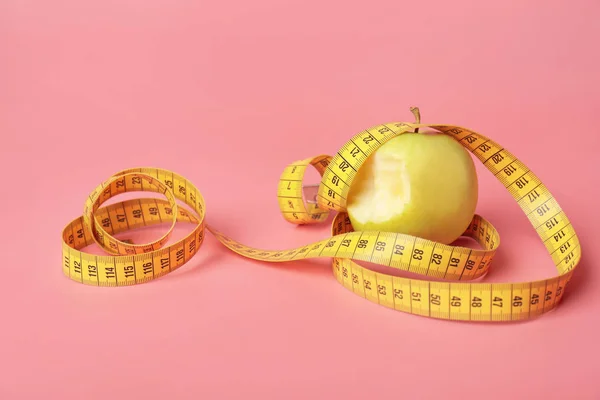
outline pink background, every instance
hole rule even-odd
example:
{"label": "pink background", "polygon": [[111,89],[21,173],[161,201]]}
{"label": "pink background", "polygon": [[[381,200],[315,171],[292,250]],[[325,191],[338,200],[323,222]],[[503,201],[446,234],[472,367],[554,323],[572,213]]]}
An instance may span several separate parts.
{"label": "pink background", "polygon": [[[345,2],[256,0],[252,1],[68,0],[43,1],[5,0],[0,3],[0,109],[3,246],[1,267],[0,392],[1,399],[50,398],[190,398],[464,398],[599,399],[599,271],[598,152],[600,7],[598,1],[389,1]],[[86,196],[101,181],[124,167],[153,166],[171,169],[193,180],[206,198],[209,223],[249,245],[283,249],[327,237],[329,225],[297,229],[280,218],[275,192],[279,175],[287,163],[321,153],[333,154],[352,134],[378,123],[412,119],[409,106],[419,105],[425,122],[464,125],[492,138],[516,154],[544,181],[566,211],[581,238],[584,257],[559,309],[534,321],[504,325],[439,321],[393,311],[361,299],[336,283],[326,259],[274,265],[250,261],[232,254],[209,235],[200,253],[179,271],[145,285],[114,289],[86,287],[62,276],[60,239],[63,226],[82,212]],[[481,189],[478,208],[501,232],[501,247],[486,281],[499,282],[544,278],[556,271],[528,221],[500,183],[478,165]],[[220,186],[226,179],[235,183],[229,191]]]}

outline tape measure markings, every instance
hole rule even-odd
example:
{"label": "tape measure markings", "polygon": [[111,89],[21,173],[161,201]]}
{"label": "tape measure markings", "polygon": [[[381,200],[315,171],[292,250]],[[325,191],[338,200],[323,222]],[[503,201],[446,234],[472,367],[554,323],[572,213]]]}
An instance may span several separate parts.
{"label": "tape measure markings", "polygon": [[[295,224],[312,224],[324,221],[332,210],[337,211],[331,226],[331,237],[303,246],[286,250],[264,250],[243,245],[204,223],[205,203],[200,191],[188,180],[174,172],[156,168],[134,168],[119,172],[93,190],[85,204],[83,216],[72,221],[63,231],[63,273],[74,280],[88,285],[119,286],[147,282],[174,271],[193,257],[203,243],[205,227],[226,247],[244,257],[267,262],[282,262],[321,257],[331,258],[333,273],[339,283],[363,298],[390,308],[414,314],[443,319],[505,321],[533,318],[554,308],[559,302],[581,256],[579,240],[571,223],[558,203],[536,175],[506,149],[484,136],[462,127],[399,122],[379,125],[358,133],[342,146],[335,156],[321,155],[294,162],[283,169],[277,189],[278,202],[283,219]],[[517,283],[464,283],[487,274],[499,244],[499,234],[490,222],[476,214],[463,235],[475,239],[481,249],[447,245],[407,235],[376,231],[354,232],[345,209],[349,189],[360,166],[380,146],[393,137],[423,127],[430,127],[454,138],[473,154],[505,187],[521,208],[541,239],[560,275],[548,279]],[[146,244],[134,244],[129,241],[116,239],[114,235],[137,227],[163,223],[171,220],[169,231],[158,239]],[[372,271],[354,262],[364,261],[450,282],[413,279]],[[304,176],[309,166],[315,168],[321,176],[315,203],[307,202],[303,190]],[[162,193],[167,199],[137,199],[101,206],[110,198],[129,191],[148,191]],[[196,225],[189,235],[164,248],[176,222],[188,222]],[[95,242],[111,254],[106,256],[92,255],[79,250]],[[177,206],[176,198],[191,207],[194,213]]]}

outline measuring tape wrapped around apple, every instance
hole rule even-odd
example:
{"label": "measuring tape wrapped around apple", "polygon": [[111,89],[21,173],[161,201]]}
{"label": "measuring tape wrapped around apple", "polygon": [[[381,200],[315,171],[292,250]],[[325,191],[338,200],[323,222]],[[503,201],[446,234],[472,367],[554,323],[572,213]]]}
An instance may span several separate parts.
{"label": "measuring tape wrapped around apple", "polygon": [[[331,211],[337,211],[332,223],[331,237],[302,247],[285,250],[264,250],[243,245],[205,223],[205,203],[200,191],[183,176],[161,168],[134,168],[118,172],[96,188],[87,199],[83,215],[69,223],[63,231],[63,273],[74,281],[95,286],[123,286],[147,282],[172,272],[186,263],[199,251],[207,229],[227,248],[244,257],[267,262],[280,262],[321,257],[332,258],[333,273],[341,285],[370,301],[404,312],[442,319],[490,321],[509,321],[533,318],[551,310],[559,303],[581,255],[581,247],[574,228],[556,200],[535,174],[506,149],[486,137],[464,127],[420,123],[419,109],[413,108],[416,123],[401,122],[378,125],[356,134],[333,156],[321,155],[292,163],[283,170],[278,187],[279,205],[284,219],[295,224],[323,223]],[[464,149],[470,151],[509,191],[539,235],[557,269],[557,275],[548,279],[515,283],[493,283],[471,282],[487,273],[499,244],[499,233],[485,218],[474,213],[477,197],[477,182],[471,158]],[[114,238],[119,232],[171,221],[171,227],[164,235],[151,243],[136,244]],[[460,178],[445,184],[443,175],[430,177],[446,187],[422,191],[414,180],[427,165],[434,172],[436,161]],[[310,166],[322,175],[315,201],[307,200],[304,195],[304,174]],[[418,274],[431,279],[412,279],[376,272],[359,265],[356,261],[364,261]],[[139,198],[102,206],[111,197],[134,190],[163,193],[167,199]],[[402,152],[418,152],[424,140],[428,140],[429,155],[416,160],[410,169],[404,168]],[[177,222],[188,222],[196,225],[189,235],[165,247]],[[459,236],[470,237],[480,245],[480,249],[451,245]],[[95,242],[109,254],[98,256],[80,250]],[[434,129],[435,136],[417,138],[423,128]],[[194,212],[178,206],[177,199],[188,205]],[[428,218],[427,224],[419,223],[419,218]],[[440,201],[432,201],[430,196],[438,196]]]}

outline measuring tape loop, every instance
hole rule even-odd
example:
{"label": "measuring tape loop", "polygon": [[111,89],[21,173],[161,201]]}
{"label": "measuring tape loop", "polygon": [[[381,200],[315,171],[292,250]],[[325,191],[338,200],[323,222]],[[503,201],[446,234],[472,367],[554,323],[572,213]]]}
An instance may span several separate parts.
{"label": "measuring tape loop", "polygon": [[[315,258],[331,258],[333,272],[338,282],[352,292],[372,302],[403,312],[441,319],[481,321],[510,321],[534,318],[556,307],[581,257],[581,248],[575,230],[556,200],[535,174],[506,149],[490,139],[464,127],[446,125],[397,122],[374,126],[355,135],[333,156],[321,155],[294,162],[284,168],[277,187],[278,203],[283,218],[291,223],[300,225],[322,223],[332,211],[336,211],[331,228],[331,237],[299,247],[285,250],[265,250],[244,245],[205,223],[205,202],[199,190],[187,178],[168,170],[157,168],[134,168],[120,171],[99,185],[86,200],[83,215],[70,222],[63,231],[63,273],[74,281],[95,286],[123,286],[147,282],[172,272],[188,262],[199,250],[204,240],[205,228],[228,249],[244,257],[267,262],[283,262]],[[454,139],[474,155],[511,194],[538,234],[557,270],[557,275],[547,279],[515,283],[470,282],[487,274],[500,243],[498,231],[483,216],[476,214],[462,236],[474,239],[481,248],[448,245],[405,234],[374,231],[354,231],[346,210],[347,195],[359,168],[372,153],[391,138],[421,128],[431,128]],[[162,223],[171,223],[167,233],[150,243],[140,244],[116,238],[118,234],[137,228]],[[303,182],[308,168],[315,168],[321,176],[315,201],[305,199]],[[166,199],[138,198],[103,206],[109,199],[123,193],[135,191],[155,192],[164,195]],[[425,279],[409,278],[373,271],[356,262],[362,261],[420,275]],[[195,226],[185,237],[167,245],[177,222],[190,223]],[[110,254],[104,256],[94,255],[81,250],[95,243]],[[178,207],[177,199],[191,208]]]}

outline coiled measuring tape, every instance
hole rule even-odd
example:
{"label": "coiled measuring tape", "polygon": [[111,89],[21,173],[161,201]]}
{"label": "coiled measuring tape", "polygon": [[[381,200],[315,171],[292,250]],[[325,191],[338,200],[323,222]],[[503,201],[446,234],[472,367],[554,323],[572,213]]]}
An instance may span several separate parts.
{"label": "coiled measuring tape", "polygon": [[[120,171],[98,186],[86,200],[83,215],[69,223],[63,231],[63,273],[74,281],[95,286],[123,286],[147,282],[172,272],[188,262],[200,249],[207,229],[229,250],[244,257],[267,262],[281,262],[322,257],[332,258],[332,270],[338,282],[356,294],[372,302],[400,311],[439,319],[485,321],[509,321],[533,318],[556,308],[581,257],[581,247],[575,230],[556,200],[535,174],[506,149],[483,135],[459,126],[417,123],[399,122],[374,126],[355,135],[333,156],[321,155],[292,163],[285,168],[280,178],[277,193],[283,219],[294,224],[313,224],[325,221],[331,211],[337,211],[331,227],[331,237],[301,247],[285,250],[266,250],[250,247],[236,241],[205,223],[205,202],[199,190],[183,176],[161,168],[136,168]],[[493,283],[469,282],[487,273],[499,244],[499,234],[490,222],[476,214],[463,235],[474,239],[482,248],[478,249],[442,244],[409,235],[375,231],[355,232],[345,210],[347,194],[358,169],[370,154],[394,136],[426,127],[450,136],[471,152],[505,187],[516,201],[540,237],[557,269],[557,275],[548,279],[515,283]],[[165,222],[171,222],[168,232],[151,243],[137,244],[117,239],[114,235],[124,231]],[[310,166],[322,175],[315,202],[306,201],[303,191],[304,174]],[[422,275],[433,279],[413,279],[372,271],[355,261],[364,261]],[[104,202],[119,194],[134,191],[161,192],[167,199],[139,198],[103,206]],[[165,247],[177,222],[193,223],[195,227],[187,236]],[[95,242],[109,254],[98,256],[80,250]],[[177,205],[177,199],[189,206],[193,212]]]}

